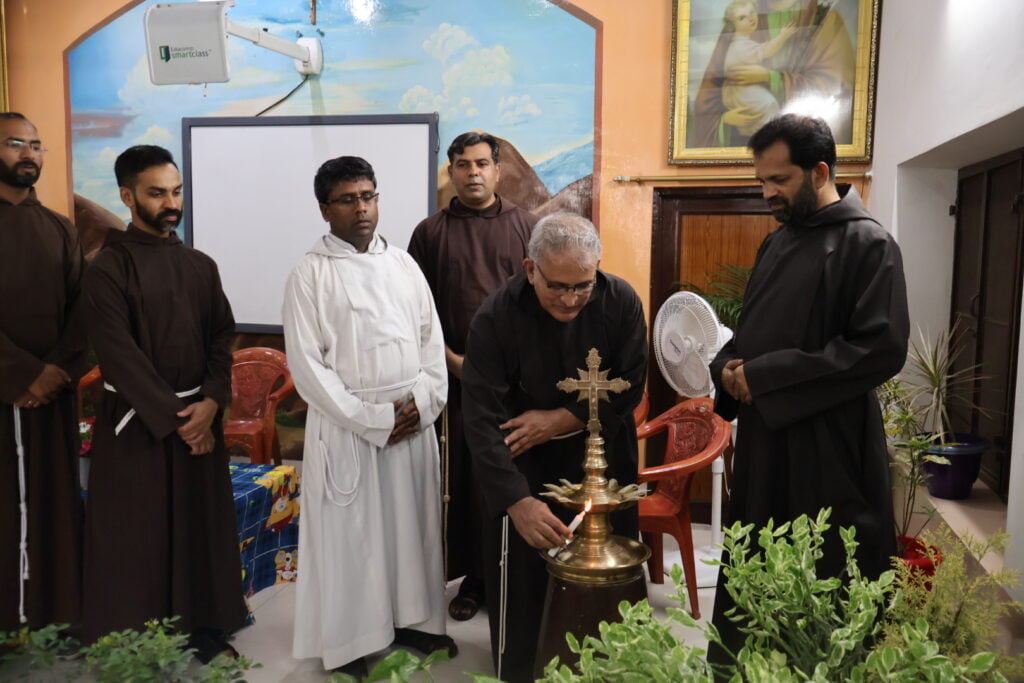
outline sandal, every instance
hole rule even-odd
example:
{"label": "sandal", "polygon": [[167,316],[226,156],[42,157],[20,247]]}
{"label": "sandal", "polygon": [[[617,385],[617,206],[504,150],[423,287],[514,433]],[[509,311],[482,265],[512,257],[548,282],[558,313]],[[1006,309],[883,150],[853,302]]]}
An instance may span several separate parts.
{"label": "sandal", "polygon": [[476,595],[460,593],[453,598],[449,604],[448,611],[451,618],[458,621],[466,621],[473,618],[479,610],[481,605],[482,599]]}
{"label": "sandal", "polygon": [[394,644],[412,648],[426,655],[438,650],[447,650],[449,657],[454,659],[458,654],[458,647],[452,638],[446,635],[431,634],[412,629],[396,628]]}

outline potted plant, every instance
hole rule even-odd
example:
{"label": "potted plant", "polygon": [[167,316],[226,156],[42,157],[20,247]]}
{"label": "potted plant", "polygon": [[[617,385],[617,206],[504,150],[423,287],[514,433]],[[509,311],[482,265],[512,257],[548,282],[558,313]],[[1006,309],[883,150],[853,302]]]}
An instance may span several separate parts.
{"label": "potted plant", "polygon": [[911,392],[901,379],[895,377],[886,381],[877,391],[882,411],[886,434],[890,447],[894,488],[900,490],[901,494],[895,513],[900,556],[909,566],[916,567],[926,575],[934,573],[934,559],[942,557],[933,549],[927,548],[917,537],[936,512],[935,508],[926,502],[918,506],[917,495],[922,486],[926,485],[929,475],[925,468],[928,463],[944,464],[949,462],[946,457],[930,452],[932,436],[920,434],[920,419],[912,401]]}
{"label": "potted plant", "polygon": [[912,343],[908,355],[909,382],[911,386],[909,393],[910,402],[920,419],[918,424],[922,433],[931,437],[928,453],[942,457],[946,461],[928,460],[924,465],[929,493],[936,497],[947,499],[963,499],[968,497],[980,470],[981,457],[989,445],[988,439],[977,435],[953,431],[948,408],[952,401],[973,409],[982,410],[965,395],[977,378],[977,365],[956,369],[956,363],[963,350],[958,333],[959,321],[948,332],[944,331],[931,343],[919,329],[919,342]]}
{"label": "potted plant", "polygon": [[741,266],[733,264],[720,264],[716,270],[708,273],[704,288],[690,282],[675,283],[681,291],[690,291],[702,297],[709,303],[723,325],[731,329],[736,329],[742,308],[744,296],[753,268],[752,266]]}

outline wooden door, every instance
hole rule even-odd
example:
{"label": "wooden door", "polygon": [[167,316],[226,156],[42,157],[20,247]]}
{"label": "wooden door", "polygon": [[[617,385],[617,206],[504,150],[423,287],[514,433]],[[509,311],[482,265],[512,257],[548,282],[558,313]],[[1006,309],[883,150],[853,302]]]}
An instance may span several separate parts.
{"label": "wooden door", "polygon": [[1003,498],[1007,500],[1020,322],[1024,225],[1021,206],[1024,195],[1024,149],[961,170],[959,174],[951,320],[959,322],[959,337],[962,349],[955,369],[966,369],[976,365],[979,377],[951,400],[948,407],[954,430],[979,434],[989,439],[994,446],[983,456],[981,479]]}

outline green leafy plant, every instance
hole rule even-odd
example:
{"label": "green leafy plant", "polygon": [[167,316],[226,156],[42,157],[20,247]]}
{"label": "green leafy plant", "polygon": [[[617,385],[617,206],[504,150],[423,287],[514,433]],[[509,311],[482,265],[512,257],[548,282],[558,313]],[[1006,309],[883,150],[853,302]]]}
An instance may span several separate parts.
{"label": "green leafy plant", "polygon": [[737,606],[729,614],[748,635],[747,646],[757,651],[779,652],[785,655],[788,667],[795,675],[831,680],[847,680],[857,664],[863,662],[875,636],[880,632],[880,616],[895,574],[890,570],[874,581],[864,578],[853,558],[857,545],[853,528],[841,528],[839,532],[846,554],[846,581],[836,577],[818,579],[815,564],[821,558],[829,511],[823,509],[814,521],[805,516],[776,528],[770,524],[758,530],[757,543],[761,551],[752,551],[751,526],[733,529],[734,533],[724,546],[731,556],[730,566],[721,568],[728,578],[726,588]]}
{"label": "green leafy plant", "polygon": [[978,364],[956,369],[956,365],[964,349],[959,320],[947,331],[943,331],[931,342],[918,327],[918,340],[911,343],[907,358],[908,381],[910,385],[909,400],[914,407],[917,433],[930,433],[938,444],[946,445],[951,442],[953,432],[948,407],[953,403],[987,414],[984,410],[968,397],[973,384],[980,378],[977,374]]}
{"label": "green leafy plant", "polygon": [[[917,618],[897,625],[901,640],[899,646],[883,645],[870,653],[866,661],[867,678],[861,677],[855,680],[909,681],[932,681],[937,682],[975,680],[990,673],[996,657],[995,653],[983,652],[971,656],[965,664],[959,664],[940,652],[940,645],[931,639],[930,626],[925,618]],[[991,673],[991,680],[1007,680],[998,673]]]}
{"label": "green leafy plant", "polygon": [[[601,622],[599,637],[586,636],[581,643],[570,633],[565,636],[570,650],[579,657],[575,672],[555,657],[545,668],[543,681],[551,683],[575,683],[581,681],[618,681],[639,683],[650,681],[707,681],[712,674],[704,658],[704,651],[679,642],[672,631],[673,622],[691,628],[699,628],[688,612],[678,607],[667,608],[668,620],[655,619],[647,599],[634,604],[623,601],[618,607],[621,620],[613,623]],[[676,564],[669,573],[677,593],[669,598],[684,607],[686,600],[686,591],[682,583],[682,569]]]}
{"label": "green leafy plant", "polygon": [[[898,587],[888,614],[882,646],[895,646],[906,650],[907,638],[902,627],[916,619],[924,619],[928,623],[931,639],[937,643],[938,652],[957,664],[969,667],[979,651],[989,645],[997,636],[997,621],[1012,609],[1014,603],[1003,598],[1002,588],[1016,584],[1018,579],[1014,571],[1006,569],[994,572],[972,571],[969,566],[968,555],[982,558],[991,551],[1002,552],[1008,539],[1005,533],[995,534],[986,540],[979,540],[966,533],[957,540],[946,526],[925,532],[923,539],[927,545],[942,548],[943,561],[937,564],[933,575],[926,576],[903,565],[897,565]],[[1004,680],[998,676],[1005,676],[1013,680],[1024,678],[1024,656],[992,655],[992,675],[982,680]]]}
{"label": "green leafy plant", "polygon": [[29,671],[52,669],[58,660],[74,654],[78,644],[76,640],[63,634],[69,624],[52,624],[34,631],[27,628],[5,634],[0,637],[0,660],[0,666],[6,663],[27,659]]}
{"label": "green leafy plant", "polygon": [[[748,635],[741,651],[733,654],[733,663],[713,672],[706,662],[704,650],[678,642],[671,629],[672,623],[700,630],[709,642],[722,643],[713,625],[700,625],[682,608],[669,608],[667,621],[655,619],[646,601],[620,604],[621,622],[600,624],[599,637],[588,636],[581,642],[567,634],[568,647],[580,659],[572,668],[556,658],[546,666],[543,681],[554,683],[587,683],[629,681],[708,681],[712,678],[736,681],[956,681],[988,675],[997,657],[991,653],[976,653],[962,662],[944,653],[932,637],[930,623],[918,616],[895,623],[904,640],[875,646],[890,618],[887,611],[897,573],[888,571],[875,581],[862,577],[853,559],[856,545],[853,528],[839,530],[847,556],[846,579],[819,579],[814,568],[821,551],[829,511],[823,510],[815,520],[804,516],[790,523],[762,528],[755,534],[752,526],[735,525],[726,531],[725,545],[731,559],[721,570],[729,573],[729,590],[737,605],[733,614]],[[685,606],[686,592],[680,585],[682,570],[676,565],[670,574],[677,590],[674,599]]]}
{"label": "green leafy plant", "polygon": [[[449,661],[449,653],[445,650],[438,650],[421,659],[404,649],[396,649],[379,662],[369,673],[365,681],[379,681],[386,680],[395,683],[404,683],[412,680],[416,674],[422,674],[422,678],[430,681],[434,680],[430,672],[432,665],[438,662]],[[349,674],[341,673],[334,673],[326,679],[328,683],[357,683],[357,679]]]}
{"label": "green leafy plant", "polygon": [[[145,630],[141,632],[130,629],[105,635],[89,646],[79,650],[77,641],[62,634],[68,624],[50,625],[35,631],[24,630],[8,634],[0,644],[10,646],[10,651],[0,659],[0,664],[28,659],[30,671],[51,670],[60,662],[67,665],[60,670],[61,680],[77,680],[83,677],[102,682],[158,681],[226,683],[244,680],[244,671],[261,667],[244,657],[232,658],[221,655],[193,672],[189,670],[195,650],[187,648],[188,636],[177,632],[175,626],[178,617],[147,621]],[[81,658],[80,664],[71,663],[74,658]]]}
{"label": "green leafy plant", "polygon": [[[894,376],[878,387],[877,394],[882,413],[886,435],[891,447],[891,468],[894,486],[903,492],[896,512],[897,535],[902,545],[903,539],[916,537],[936,513],[934,506],[926,502],[918,506],[917,497],[920,490],[927,482],[928,474],[923,465],[927,462],[949,464],[949,460],[943,456],[927,452],[934,439],[929,435],[923,434],[920,417],[914,405],[912,392],[901,379]],[[914,525],[915,515],[919,522]],[[907,549],[901,547],[901,554]]]}
{"label": "green leafy plant", "polygon": [[110,633],[101,637],[93,644],[81,650],[84,657],[83,671],[95,675],[99,681],[122,681],[151,679],[172,681],[183,680],[195,651],[187,648],[188,635],[175,632],[174,624],[176,617],[149,621],[141,633],[131,629]]}
{"label": "green leafy plant", "polygon": [[701,287],[691,283],[677,283],[677,287],[682,290],[691,291],[707,300],[723,325],[733,329],[737,326],[743,303],[744,294],[753,268],[731,264],[719,265],[718,269],[707,274],[705,286]]}

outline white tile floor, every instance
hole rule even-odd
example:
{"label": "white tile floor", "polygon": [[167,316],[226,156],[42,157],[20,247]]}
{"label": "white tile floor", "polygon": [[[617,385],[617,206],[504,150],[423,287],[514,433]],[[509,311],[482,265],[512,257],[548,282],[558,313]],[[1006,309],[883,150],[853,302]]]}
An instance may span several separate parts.
{"label": "white tile floor", "polygon": [[[324,681],[328,674],[317,659],[296,660],[291,657],[292,631],[294,608],[294,584],[281,584],[259,592],[250,601],[256,620],[255,624],[238,632],[233,644],[242,654],[262,664],[262,668],[249,672],[246,678],[253,683]],[[493,674],[490,655],[488,626],[486,613],[482,611],[467,622],[448,621],[448,632],[458,644],[460,652],[456,659],[432,667],[433,679],[440,683],[469,680],[465,672]],[[648,584],[649,599],[657,615],[664,618],[666,607],[674,606],[667,596],[672,593],[671,582],[660,585]],[[705,588],[698,591],[702,621],[710,620],[715,588]],[[679,561],[678,549],[671,537],[665,536],[666,566]],[[680,629],[677,634],[687,642],[706,644],[700,633],[694,629]],[[709,530],[695,526],[694,542],[699,547],[709,543]],[[387,650],[368,659],[371,667],[381,658],[386,655]],[[458,583],[448,585],[448,598],[454,596]]]}

